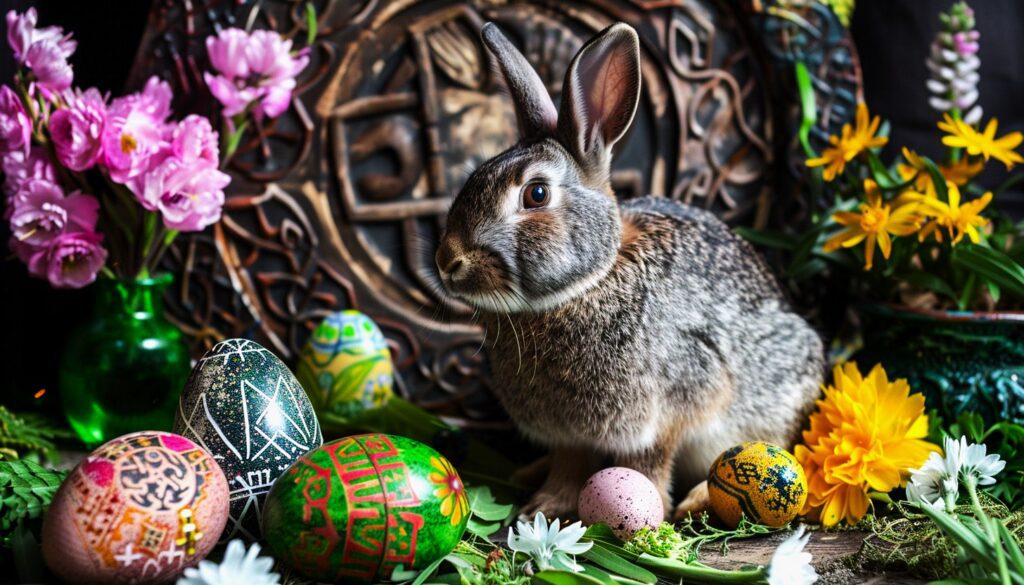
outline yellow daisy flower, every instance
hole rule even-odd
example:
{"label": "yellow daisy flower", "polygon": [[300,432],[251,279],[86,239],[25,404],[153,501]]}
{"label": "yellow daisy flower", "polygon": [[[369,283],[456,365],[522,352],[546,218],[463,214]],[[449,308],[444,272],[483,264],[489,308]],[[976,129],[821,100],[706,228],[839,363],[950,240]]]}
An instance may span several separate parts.
{"label": "yellow daisy flower", "polygon": [[961,204],[961,194],[955,182],[947,181],[948,202],[944,202],[933,196],[920,196],[912,198],[920,203],[920,212],[931,219],[919,232],[919,240],[923,241],[930,235],[934,235],[937,241],[942,241],[942,234],[940,228],[946,228],[954,246],[958,244],[966,234],[973,243],[980,243],[980,234],[978,229],[987,225],[990,221],[979,214],[991,201],[993,196],[990,191],[978,198]]}
{"label": "yellow daisy flower", "polygon": [[1019,132],[1012,132],[1000,138],[995,137],[998,122],[995,118],[991,119],[986,126],[983,132],[979,132],[970,125],[959,119],[955,119],[944,113],[944,120],[938,123],[938,127],[948,134],[941,140],[947,147],[962,148],[971,156],[981,156],[987,161],[991,157],[1003,162],[1009,170],[1014,164],[1024,162],[1024,157],[1013,150],[1024,141],[1024,136]]}
{"label": "yellow daisy flower", "polygon": [[805,164],[810,168],[824,166],[823,176],[826,181],[831,181],[845,170],[845,165],[865,150],[882,146],[887,143],[888,138],[875,136],[880,124],[880,117],[871,118],[866,104],[860,103],[857,110],[854,127],[847,123],[842,128],[840,136],[833,135],[829,137],[830,146],[825,148],[820,157],[808,159]]}
{"label": "yellow daisy flower", "polygon": [[464,485],[455,470],[448,461],[437,457],[431,457],[432,470],[427,478],[438,487],[433,492],[435,496],[441,500],[440,514],[448,517],[452,526],[457,526],[469,512],[469,504]]}
{"label": "yellow daisy flower", "polygon": [[963,187],[984,169],[984,162],[979,160],[972,163],[968,157],[961,157],[959,161],[948,165],[940,163],[939,168],[945,179],[952,182],[958,186]]}
{"label": "yellow daisy flower", "polygon": [[846,228],[826,241],[822,249],[826,252],[835,251],[841,247],[850,248],[866,240],[865,255],[865,270],[870,270],[873,265],[874,250],[876,242],[886,260],[890,257],[892,242],[891,235],[901,236],[910,235],[919,229],[921,219],[916,200],[897,199],[895,208],[883,201],[877,185],[872,179],[865,179],[864,185],[867,201],[859,205],[859,212],[839,212],[832,215],[833,219]]}
{"label": "yellow daisy flower", "polygon": [[803,432],[803,444],[797,445],[794,454],[803,467],[808,479],[808,497],[803,514],[817,517],[825,527],[831,527],[843,521],[850,525],[858,523],[868,511],[870,491],[886,493],[907,483],[910,468],[919,468],[932,452],[938,452],[940,448],[924,440],[928,432],[928,418],[924,413],[925,400],[921,394],[911,394],[906,380],[889,381],[883,368],[879,364],[864,378],[854,362],[835,367],[833,384],[823,388],[824,397],[816,402],[818,410],[810,416],[810,428]]}

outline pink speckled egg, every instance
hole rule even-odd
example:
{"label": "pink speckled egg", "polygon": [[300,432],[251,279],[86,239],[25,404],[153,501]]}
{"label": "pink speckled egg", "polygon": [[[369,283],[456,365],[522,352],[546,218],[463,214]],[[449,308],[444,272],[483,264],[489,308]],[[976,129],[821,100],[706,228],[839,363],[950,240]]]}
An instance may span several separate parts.
{"label": "pink speckled egg", "polygon": [[580,493],[578,504],[578,515],[585,525],[604,523],[621,539],[626,540],[644,526],[655,528],[660,525],[664,517],[664,506],[660,495],[655,485],[643,474],[632,469],[621,467],[613,467],[602,470],[591,476]]}
{"label": "pink speckled egg", "polygon": [[187,567],[196,565],[215,545],[228,517],[228,486],[223,472],[208,452],[183,436],[165,432],[145,431],[118,437],[95,450],[72,471],[59,488],[45,517],[42,532],[42,548],[45,561],[55,574],[68,582],[79,583],[155,584],[171,581]]}

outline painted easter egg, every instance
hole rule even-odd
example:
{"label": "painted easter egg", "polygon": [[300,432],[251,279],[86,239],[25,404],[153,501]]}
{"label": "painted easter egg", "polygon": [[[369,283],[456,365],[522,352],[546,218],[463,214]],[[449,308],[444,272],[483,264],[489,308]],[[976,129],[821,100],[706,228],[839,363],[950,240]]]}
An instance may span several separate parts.
{"label": "painted easter egg", "polygon": [[644,527],[657,528],[664,519],[664,504],[656,486],[643,474],[632,469],[621,467],[613,467],[599,471],[589,478],[580,493],[578,503],[578,513],[581,521],[586,525],[605,523],[621,540],[628,540],[639,530]]}
{"label": "painted easter egg", "polygon": [[783,526],[793,520],[803,507],[807,497],[807,481],[802,467],[794,456],[781,447],[760,441],[744,443],[731,448],[721,454],[712,464],[708,478],[708,489],[711,507],[719,518],[730,527],[737,526],[743,514],[751,522],[772,526]]}
{"label": "painted easter egg", "polygon": [[368,434],[348,437],[330,442],[300,458],[277,482],[269,495],[264,512],[264,530],[266,541],[273,555],[310,579],[326,582],[369,582],[375,579],[387,579],[399,564],[408,569],[420,569],[449,553],[461,538],[468,522],[469,504],[461,479],[450,463],[432,448],[411,439],[393,435]]}
{"label": "painted easter egg", "polygon": [[217,344],[198,361],[182,393],[174,425],[174,431],[197,442],[211,453],[226,475],[230,490],[230,517],[221,541],[239,537],[252,541],[261,537],[260,523],[263,503],[274,481],[303,453],[322,444],[322,435],[314,409],[296,378],[279,358],[256,342],[243,339],[230,339]]}
{"label": "painted easter egg", "polygon": [[45,516],[42,531],[42,550],[46,563],[57,576],[72,583],[161,583],[171,580],[187,567],[196,565],[214,546],[227,521],[228,486],[223,473],[209,453],[187,438],[167,432],[145,431],[122,436],[103,444],[82,461],[61,484]]}
{"label": "painted easter egg", "polygon": [[365,411],[384,406],[393,394],[394,369],[385,339],[379,327],[366,315],[356,310],[347,310],[329,315],[312,333],[300,356],[296,370],[298,378],[310,397],[317,412],[328,412],[348,421]]}

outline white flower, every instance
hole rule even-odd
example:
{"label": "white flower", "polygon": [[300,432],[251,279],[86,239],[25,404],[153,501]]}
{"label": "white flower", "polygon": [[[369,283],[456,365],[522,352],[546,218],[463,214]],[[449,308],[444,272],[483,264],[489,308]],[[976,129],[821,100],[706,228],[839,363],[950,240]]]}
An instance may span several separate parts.
{"label": "white flower", "polygon": [[1003,470],[1006,464],[998,454],[987,455],[987,446],[983,444],[968,444],[965,436],[961,436],[958,441],[948,437],[944,441],[944,457],[933,452],[921,468],[910,470],[911,477],[907,487],[908,500],[940,507],[944,502],[947,511],[952,512],[959,494],[959,481],[966,481],[970,475],[979,486],[991,485],[995,483],[994,476]]}
{"label": "white flower", "polygon": [[809,534],[805,536],[806,526],[800,525],[793,534],[779,545],[773,554],[768,570],[768,585],[810,585],[816,582],[819,578],[814,568],[811,564],[812,554],[803,550],[810,538]]}
{"label": "white flower", "polygon": [[540,571],[551,569],[578,572],[584,570],[570,555],[582,554],[593,546],[592,542],[580,543],[579,539],[585,534],[586,530],[579,521],[560,530],[560,521],[555,519],[549,524],[542,511],[537,513],[532,524],[518,521],[515,533],[510,526],[508,537],[508,545],[511,550],[529,555]]}
{"label": "white flower", "polygon": [[973,474],[977,480],[978,485],[985,486],[995,484],[994,476],[1002,471],[1006,467],[1006,462],[1001,460],[998,454],[987,455],[987,447],[984,443],[967,445],[965,436],[961,438],[960,460],[961,464],[961,477],[967,474]]}
{"label": "white flower", "polygon": [[921,503],[941,508],[945,502],[948,511],[952,511],[959,492],[959,485],[958,481],[961,465],[960,450],[960,442],[946,437],[944,447],[944,456],[933,452],[921,468],[909,470],[911,474],[910,480],[906,487],[908,500],[912,502]]}
{"label": "white flower", "polygon": [[241,540],[236,539],[229,542],[224,558],[220,564],[205,560],[200,562],[197,568],[187,568],[184,572],[184,576],[178,579],[176,585],[279,585],[280,575],[270,572],[275,560],[268,557],[258,557],[260,546],[253,543],[247,552]]}

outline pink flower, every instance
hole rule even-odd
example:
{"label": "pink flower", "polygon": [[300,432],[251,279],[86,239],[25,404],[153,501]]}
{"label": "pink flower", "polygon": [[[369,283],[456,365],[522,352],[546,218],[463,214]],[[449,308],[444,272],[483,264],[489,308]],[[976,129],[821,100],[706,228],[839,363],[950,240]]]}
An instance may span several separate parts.
{"label": "pink flower", "polygon": [[215,166],[219,164],[219,135],[212,127],[209,120],[205,117],[192,114],[188,116],[174,128],[171,139],[171,150],[173,155],[183,161],[189,163],[200,160],[207,161]]}
{"label": "pink flower", "polygon": [[21,202],[25,183],[33,179],[42,179],[52,183],[56,182],[56,173],[45,150],[41,147],[32,147],[27,154],[19,150],[8,153],[2,160],[2,167],[5,177],[3,188],[7,198],[5,219],[9,218],[14,208]]}
{"label": "pink flower", "polygon": [[23,107],[20,99],[14,91],[8,86],[3,86],[0,90],[0,153],[5,153],[17,150],[27,153],[31,143],[32,122]]}
{"label": "pink flower", "polygon": [[56,26],[40,28],[36,28],[38,17],[35,8],[31,7],[23,14],[19,14],[12,10],[6,14],[7,30],[7,39],[16,59],[19,64],[26,64],[28,51],[33,44],[42,41],[49,41],[55,43],[63,59],[70,57],[75,51],[77,44],[72,38],[70,34],[65,35],[64,30]]}
{"label": "pink flower", "polygon": [[977,53],[980,48],[979,41],[980,35],[977,30],[966,31],[958,32],[953,35],[953,39],[956,52],[961,55],[972,55]]}
{"label": "pink flower", "polygon": [[154,76],[147,83],[142,92],[115,99],[107,110],[107,119],[102,138],[103,161],[114,181],[125,183],[146,171],[150,164],[150,158],[159,153],[166,143],[164,138],[167,132],[166,120],[170,112],[171,90],[167,83]]}
{"label": "pink flower", "polygon": [[277,117],[287,109],[296,84],[295,77],[308,65],[309,57],[303,53],[292,56],[292,41],[283,39],[276,31],[258,30],[248,34],[240,29],[224,29],[217,37],[208,37],[206,42],[211,64],[219,74],[203,73],[211,92],[223,105],[223,115],[230,117],[243,112],[252,103],[259,102],[255,114]]}
{"label": "pink flower", "polygon": [[58,235],[47,246],[35,248],[27,248],[23,245],[11,245],[20,256],[27,256],[27,263],[30,274],[36,277],[48,279],[51,285],[56,288],[81,288],[95,281],[97,274],[106,262],[107,252],[102,245],[102,236],[94,232],[69,232]]}
{"label": "pink flower", "polygon": [[26,55],[26,65],[31,68],[36,80],[36,86],[40,88],[45,95],[62,91],[70,87],[73,77],[73,72],[64,55],[62,49],[57,42],[50,40],[43,40],[33,43],[29,48]]}
{"label": "pink flower", "polygon": [[41,246],[47,244],[66,231],[94,231],[98,218],[99,202],[93,197],[76,192],[66,197],[59,186],[47,181],[33,179],[25,185],[25,192],[20,203],[16,206],[10,219],[13,235],[19,241],[34,246]]}
{"label": "pink flower", "polygon": [[104,98],[97,89],[92,88],[84,92],[65,92],[64,100],[67,105],[51,114],[49,125],[58,161],[63,165],[74,171],[82,171],[92,167],[101,156],[103,131],[106,121],[106,106]]}
{"label": "pink flower", "polygon": [[225,199],[223,190],[230,182],[230,177],[218,169],[216,164],[204,159],[184,160],[168,152],[166,158],[149,170],[144,176],[136,193],[145,209],[160,211],[165,225],[169,228],[184,231],[199,231],[219,220]]}

